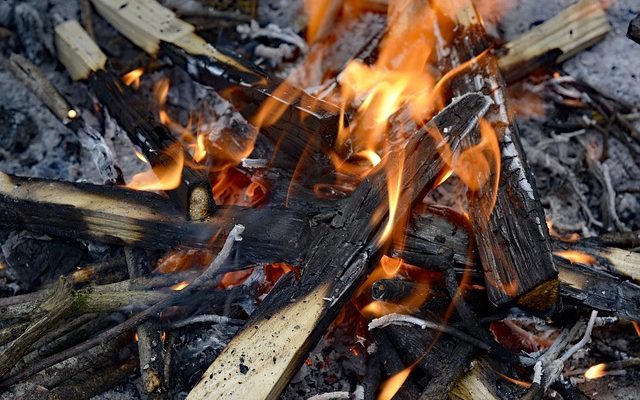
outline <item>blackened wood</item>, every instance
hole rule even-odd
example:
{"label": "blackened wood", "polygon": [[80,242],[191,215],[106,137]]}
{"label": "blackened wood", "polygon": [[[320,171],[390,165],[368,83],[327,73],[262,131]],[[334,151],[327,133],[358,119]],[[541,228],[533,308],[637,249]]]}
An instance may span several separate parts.
{"label": "blackened wood", "polygon": [[[161,43],[161,53],[166,55],[177,65],[186,71],[196,82],[214,89],[222,96],[232,103],[237,110],[248,120],[258,126],[275,144],[279,154],[298,160],[306,148],[328,151],[334,150],[342,117],[344,127],[348,127],[348,121],[341,111],[339,107],[309,95],[302,89],[294,86],[287,82],[271,76],[254,65],[229,52],[218,51],[235,60],[234,65],[206,55],[193,55],[173,44]],[[268,118],[281,112],[281,117],[270,123],[261,123],[258,117],[261,107],[269,107]],[[347,145],[337,151],[347,156],[351,148]]]}
{"label": "blackened wood", "polygon": [[[376,345],[376,350],[385,374],[385,380],[390,378],[399,373],[406,368],[410,367],[411,363],[404,362],[400,355],[402,351],[398,352],[389,339],[383,330],[377,330],[372,333],[372,338]],[[419,389],[413,378],[409,375],[392,398],[399,400],[411,400],[417,398],[419,393]]]}
{"label": "blackened wood", "polygon": [[91,398],[104,392],[122,381],[136,370],[138,363],[135,358],[130,358],[120,365],[112,366],[108,366],[100,370],[93,371],[88,378],[74,384],[62,386],[56,388],[50,391],[48,399],[53,400],[61,400],[87,398]]}
{"label": "blackened wood", "polygon": [[120,79],[112,73],[105,70],[98,70],[89,76],[89,83],[100,102],[109,110],[110,114],[126,132],[130,140],[142,150],[152,167],[169,168],[180,166],[177,153],[181,151],[184,162],[180,184],[177,188],[166,191],[179,209],[184,211],[192,220],[199,220],[209,216],[214,206],[213,197],[209,178],[206,169],[197,169],[195,161],[178,140],[174,137],[169,128],[157,121],[152,112],[152,107],[130,88],[122,83]]}
{"label": "blackened wood", "polygon": [[179,246],[204,249],[216,249],[221,246],[226,234],[236,223],[246,226],[243,240],[237,248],[237,256],[234,260],[239,266],[249,262],[286,262],[294,265],[300,263],[308,244],[309,228],[305,215],[286,209],[253,209],[234,207],[222,207],[210,218],[203,222],[189,221],[167,201],[161,196],[148,192],[131,190],[120,187],[55,181],[31,178],[24,178],[0,173],[0,225],[19,228],[69,239],[88,239],[110,244],[135,246],[150,249],[169,249]]}
{"label": "blackened wood", "polygon": [[[598,264],[592,265],[570,264],[567,260],[555,255],[554,261],[559,271],[560,288],[560,296],[565,302],[587,308],[613,313],[621,318],[636,321],[640,320],[640,304],[637,300],[640,296],[640,287],[634,283],[599,270]],[[454,258],[471,267],[479,268],[479,260],[473,253],[465,250],[470,241],[471,232],[456,223],[459,218],[450,219],[437,212],[427,219],[428,209],[420,211],[420,218],[414,216],[407,229],[407,235],[415,236],[412,241],[406,241],[403,247],[396,249],[391,249],[389,253],[401,256],[406,262],[419,266],[422,259],[422,254],[428,254],[432,249],[444,247],[443,251],[450,250],[454,251]],[[457,233],[445,245],[434,240],[433,229],[425,229],[420,226],[419,221],[429,221],[430,224],[445,233],[458,229]],[[566,244],[554,242],[559,250]]]}
{"label": "blackened wood", "polygon": [[559,249],[568,250],[569,254],[574,253],[579,256],[582,255],[586,259],[583,263],[596,265],[601,269],[614,275],[626,277],[636,281],[640,280],[640,253],[632,251],[604,245],[603,241],[597,237],[584,239],[571,243],[559,241],[554,241],[554,247],[557,249],[556,254],[562,256],[563,252]]}
{"label": "blackened wood", "polygon": [[640,15],[638,15],[630,21],[628,28],[627,35],[630,39],[639,44],[640,44]]}
{"label": "blackened wood", "polygon": [[443,364],[439,374],[432,378],[420,395],[419,400],[443,400],[448,398],[448,394],[458,379],[469,367],[473,356],[475,352],[472,345],[464,342],[459,342],[452,350],[449,357],[449,362]]}
{"label": "blackened wood", "polygon": [[440,17],[454,26],[453,39],[443,57],[439,60],[443,73],[451,70],[462,63],[474,59],[476,60],[452,78],[449,85],[454,95],[458,96],[471,91],[479,91],[491,97],[494,102],[486,116],[498,137],[501,154],[501,165],[497,198],[492,213],[488,215],[492,202],[493,188],[491,184],[487,184],[476,192],[469,190],[468,195],[469,211],[472,228],[485,275],[485,280],[490,301],[500,307],[517,301],[519,305],[535,309],[546,309],[556,302],[558,284],[543,209],[540,203],[534,179],[529,169],[519,138],[516,124],[512,121],[507,107],[503,81],[495,58],[488,50],[487,36],[470,0],[465,0],[450,7],[451,14]]}
{"label": "blackened wood", "polygon": [[[274,288],[254,313],[241,332],[237,334],[205,373],[203,378],[190,394],[189,399],[220,398],[237,398],[272,399],[277,398],[352,292],[364,277],[370,263],[375,263],[381,255],[380,250],[385,241],[383,234],[388,211],[386,173],[383,162],[345,202],[335,217],[330,222],[321,224],[316,228],[315,237],[302,271],[302,276],[297,284],[290,282]],[[488,105],[484,96],[472,94],[459,99],[431,120],[421,131],[400,147],[392,151],[387,159],[394,163],[404,158],[404,166],[396,212],[401,219],[405,215],[439,174],[444,164],[438,153],[436,137],[447,131],[446,140],[453,150],[457,149],[462,135],[475,124]]]}
{"label": "blackened wood", "polygon": [[406,280],[392,279],[383,279],[373,283],[371,290],[371,297],[375,300],[379,300],[389,302],[399,302],[413,295],[419,296],[427,298],[431,291],[431,285],[427,284],[421,284]]}

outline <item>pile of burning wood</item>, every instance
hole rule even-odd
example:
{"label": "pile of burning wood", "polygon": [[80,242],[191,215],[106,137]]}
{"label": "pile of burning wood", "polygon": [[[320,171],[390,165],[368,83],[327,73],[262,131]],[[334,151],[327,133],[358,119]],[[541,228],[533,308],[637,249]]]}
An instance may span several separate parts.
{"label": "pile of burning wood", "polygon": [[[0,388],[8,398],[90,398],[118,386],[132,397],[205,399],[342,398],[455,399],[541,398],[554,392],[565,399],[584,398],[567,366],[588,345],[594,328],[619,326],[640,320],[639,268],[640,216],[619,216],[609,171],[602,163],[609,142],[622,143],[639,163],[640,135],[632,124],[638,110],[560,72],[549,73],[558,64],[604,38],[611,30],[604,7],[598,0],[582,0],[514,40],[500,45],[486,31],[483,18],[487,2],[457,1],[386,0],[306,2],[306,41],[291,27],[250,23],[260,5],[247,0],[218,10],[197,2],[162,2],[182,16],[152,0],[80,0],[80,23],[71,15],[52,14],[45,24],[28,3],[12,5],[10,23],[4,34],[5,67],[28,90],[88,157],[83,168],[92,169],[90,181],[67,181],[31,177],[0,172],[0,224],[6,228],[4,280],[20,293],[0,298]],[[526,77],[566,110],[558,132],[593,130],[604,138],[604,156],[586,155],[590,170],[602,185],[601,223],[586,200],[580,205],[589,221],[585,238],[558,234],[545,214],[515,121],[519,81]],[[313,390],[294,387],[308,369],[325,370],[332,362],[342,376],[322,377]],[[640,364],[627,353],[584,373],[589,378]],[[571,191],[582,194],[577,177],[557,161],[548,168],[565,176]],[[168,75],[203,96],[169,95]],[[344,26],[357,19],[365,21],[354,47]],[[197,118],[180,111],[180,102],[205,104]],[[204,34],[202,18],[216,20],[215,31],[224,33],[213,39]],[[315,363],[319,344],[341,354]],[[210,43],[227,43],[271,71],[266,71],[232,51]],[[362,364],[350,373],[340,363],[347,356]],[[534,164],[544,164],[545,154],[536,149],[528,154]],[[137,173],[119,153],[125,152],[145,170]],[[639,41],[638,19],[629,26],[629,37]],[[106,131],[121,132],[118,146]],[[339,337],[352,344],[339,350]]]}

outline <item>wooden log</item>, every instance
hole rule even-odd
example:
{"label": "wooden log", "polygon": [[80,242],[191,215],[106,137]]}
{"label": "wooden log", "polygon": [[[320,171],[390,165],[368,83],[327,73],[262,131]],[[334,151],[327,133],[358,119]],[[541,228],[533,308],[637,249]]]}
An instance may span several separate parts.
{"label": "wooden log", "polygon": [[611,29],[605,12],[599,0],[580,0],[544,23],[526,32],[505,45],[500,51],[498,65],[506,81],[511,82],[529,75],[538,68],[562,62],[603,39]]}
{"label": "wooden log", "polygon": [[612,274],[629,278],[635,281],[640,281],[640,254],[636,252],[631,251],[609,246],[605,246],[599,238],[589,238],[570,243],[559,241],[555,241],[555,254],[571,260],[571,254],[578,258],[578,262],[585,264],[597,265],[601,269]]}
{"label": "wooden log", "polygon": [[151,111],[151,107],[142,98],[121,82],[117,76],[105,69],[107,58],[80,25],[77,21],[68,21],[55,27],[55,36],[59,59],[67,68],[74,79],[87,79],[96,96],[125,131],[132,142],[142,150],[152,167],[166,171],[181,169],[181,175],[178,186],[167,191],[172,201],[192,219],[202,219],[208,216],[214,205],[208,174],[204,169],[195,169],[196,163],[166,126],[157,121]]}
{"label": "wooden log", "polygon": [[[635,299],[640,298],[640,286],[623,278],[604,272],[605,268],[612,271],[624,269],[610,264],[625,264],[625,259],[617,257],[608,258],[602,267],[596,257],[594,265],[574,264],[559,256],[555,256],[554,260],[559,272],[559,294],[564,302],[596,310],[612,313],[623,319],[640,321],[640,306]],[[406,235],[413,238],[404,242],[400,241],[388,252],[392,256],[401,258],[410,264],[434,268],[432,264],[421,264],[435,252],[453,251],[458,265],[480,268],[480,261],[473,248],[474,244],[470,241],[471,233],[470,228],[457,224],[461,217],[451,217],[454,212],[443,213],[441,209],[430,215],[428,210],[419,210],[420,217],[414,216],[408,225]],[[448,236],[444,243],[437,240],[439,230],[442,236],[454,231],[456,235]],[[559,250],[566,248],[567,244],[563,242],[553,241],[553,247]],[[611,252],[606,250],[601,250],[602,254]]]}
{"label": "wooden log", "polygon": [[[374,263],[381,255],[379,251],[388,238],[384,233],[389,211],[384,161],[377,168],[344,203],[339,212],[332,220],[317,227],[314,240],[298,283],[283,279],[257,309],[242,331],[238,333],[205,373],[202,379],[189,394],[188,399],[222,398],[231,399],[272,399],[277,398],[312,348],[365,275],[369,263]],[[470,94],[459,99],[431,120],[421,132],[390,153],[388,160],[404,160],[396,212],[399,217],[407,215],[409,209],[423,194],[444,166],[436,148],[440,141],[433,138],[446,129],[448,145],[455,150],[462,134],[475,124],[488,105],[484,96]]]}
{"label": "wooden log", "polygon": [[487,360],[476,361],[472,369],[460,378],[449,393],[449,398],[453,400],[498,400],[502,398],[499,392],[497,384],[498,378],[494,371],[491,367]]}
{"label": "wooden log", "polygon": [[627,37],[628,37],[635,42],[639,44],[640,44],[640,14],[630,21],[627,32]]}
{"label": "wooden log", "polygon": [[480,91],[493,99],[494,103],[485,117],[498,137],[501,156],[501,169],[492,173],[500,173],[494,209],[488,214],[494,201],[495,189],[492,184],[486,184],[477,191],[468,190],[469,213],[478,252],[485,274],[485,280],[490,301],[497,306],[504,306],[517,302],[520,306],[541,310],[547,309],[555,303],[558,283],[546,226],[544,212],[518,136],[517,127],[511,118],[505,102],[504,84],[494,56],[486,51],[488,47],[486,34],[470,0],[462,0],[454,5],[445,5],[440,18],[440,26],[453,26],[453,39],[444,55],[439,61],[442,71],[450,71],[462,63],[475,60],[451,78],[449,85],[454,95],[458,96],[469,91]]}
{"label": "wooden log", "polygon": [[224,235],[237,223],[243,224],[247,228],[244,235],[245,240],[238,246],[237,263],[243,266],[250,262],[286,262],[294,265],[300,263],[304,255],[309,235],[309,227],[305,216],[292,210],[270,208],[256,209],[233,207],[222,207],[210,218],[204,221],[189,221],[161,196],[148,192],[131,190],[123,187],[64,182],[18,177],[0,173],[0,225],[18,228],[65,238],[95,240],[106,244],[125,245],[150,249],[170,249],[174,247],[184,247],[204,249],[218,249],[224,240]]}
{"label": "wooden log", "polygon": [[[343,112],[334,105],[308,95],[303,90],[271,76],[233,53],[216,48],[194,33],[194,26],[176,17],[174,13],[154,1],[142,0],[92,0],[98,12],[126,37],[152,55],[162,54],[167,56],[177,65],[185,70],[195,81],[213,88],[230,101],[242,115],[259,128],[282,149],[282,153],[297,160],[307,147],[326,150],[334,149],[340,126],[348,124]],[[339,149],[342,154],[349,154],[350,146]]]}

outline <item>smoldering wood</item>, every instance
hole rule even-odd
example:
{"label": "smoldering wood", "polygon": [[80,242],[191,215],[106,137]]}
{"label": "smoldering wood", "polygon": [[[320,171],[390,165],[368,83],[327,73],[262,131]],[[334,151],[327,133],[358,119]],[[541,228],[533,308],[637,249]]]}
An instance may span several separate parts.
{"label": "smoldering wood", "polygon": [[24,178],[0,173],[0,225],[66,238],[76,238],[92,240],[108,244],[135,246],[150,249],[166,250],[176,247],[207,249],[218,249],[224,240],[224,235],[236,224],[240,223],[247,227],[243,242],[236,249],[237,253],[233,265],[245,265],[252,262],[286,262],[294,265],[300,263],[309,237],[309,225],[304,215],[292,210],[267,208],[255,209],[232,207],[220,207],[216,213],[204,222],[187,221],[180,212],[161,196],[148,192],[130,190],[122,187],[53,181],[33,178]]}
{"label": "smoldering wood", "polygon": [[[282,150],[277,153],[296,159],[308,148],[313,149],[333,150],[341,124],[349,125],[338,107],[306,94],[303,90],[269,75],[251,63],[230,52],[216,48],[194,33],[194,26],[177,18],[172,11],[155,2],[139,1],[114,2],[102,0],[92,0],[98,12],[126,37],[152,55],[165,55],[182,68],[197,82],[213,88],[230,101],[242,115],[259,127]],[[258,116],[260,108],[265,102],[274,107],[266,115]],[[349,154],[350,146],[338,150],[345,155]],[[271,117],[282,113],[278,119]]]}
{"label": "smoldering wood", "polygon": [[595,265],[601,269],[612,274],[630,278],[635,281],[640,280],[640,254],[636,252],[605,245],[603,241],[600,237],[583,239],[573,243],[558,241],[555,242],[555,247],[559,250],[561,249],[574,251],[592,257]]}
{"label": "smoldering wood", "polygon": [[529,75],[537,69],[562,62],[603,39],[611,30],[606,14],[601,4],[595,0],[581,0],[562,11],[557,15],[523,34],[506,44],[499,52],[498,65],[506,81],[511,82]]}
{"label": "smoldering wood", "polygon": [[152,113],[152,107],[141,97],[121,82],[119,78],[108,70],[107,58],[82,27],[75,21],[68,21],[55,27],[55,38],[59,61],[65,66],[74,79],[87,79],[95,95],[127,134],[130,140],[141,149],[152,167],[167,171],[182,167],[181,177],[178,187],[166,191],[176,206],[190,218],[196,220],[206,218],[210,213],[214,205],[210,183],[206,169],[197,169],[197,164],[165,125],[161,124]]}
{"label": "smoldering wood", "polygon": [[415,283],[411,281],[388,279],[383,279],[373,283],[371,290],[371,297],[375,300],[379,300],[389,302],[399,302],[413,295],[419,296],[427,298],[431,291],[431,285]]}
{"label": "smoldering wood", "polygon": [[[640,286],[623,278],[599,270],[597,264],[593,266],[577,264],[570,264],[566,259],[554,255],[554,262],[558,268],[560,284],[559,293],[564,302],[587,308],[611,313],[623,319],[638,321],[640,317],[640,305],[634,300],[640,296]],[[470,267],[479,268],[480,261],[473,251],[467,251],[474,247],[470,240],[471,234],[469,230],[456,222],[461,217],[448,218],[439,210],[429,216],[429,209],[419,211],[420,217],[413,217],[408,225],[406,235],[413,238],[405,242],[403,247],[390,249],[389,253],[400,258],[413,265],[420,266],[424,259],[436,252],[454,251],[454,257],[462,264]],[[445,244],[434,239],[439,231],[444,235],[450,232],[456,232],[455,236],[448,236]],[[567,243],[554,241],[554,247],[561,250]],[[429,228],[421,226],[428,220]]]}
{"label": "smoldering wood", "polygon": [[[384,331],[375,331],[371,334],[377,346],[376,350],[387,379],[407,368],[410,364],[405,361],[401,358],[400,354],[392,344],[390,340]],[[419,387],[409,375],[394,397],[400,400],[408,400],[417,398],[419,394]]]}
{"label": "smoldering wood", "polygon": [[[369,264],[378,261],[388,204],[385,167],[381,163],[377,170],[373,172],[343,204],[338,214],[331,220],[316,227],[312,245],[302,269],[302,275],[298,283],[281,278],[282,284],[276,285],[254,313],[242,331],[238,333],[205,373],[203,378],[189,395],[190,400],[212,397],[270,399],[277,398],[312,348],[365,275]],[[487,106],[484,96],[469,94],[459,99],[435,117],[403,146],[404,150],[396,149],[390,153],[389,160],[404,158],[406,167],[402,172],[400,195],[396,212],[400,217],[405,215],[438,175],[444,164],[438,153],[437,143],[431,135],[435,129],[449,132],[446,140],[455,152],[461,138],[476,122]],[[372,222],[371,217],[374,211],[380,216]],[[240,363],[249,368],[236,369]],[[255,342],[265,343],[257,349]],[[300,328],[291,330],[291,324]]]}
{"label": "smoldering wood", "polygon": [[95,278],[101,279],[104,274],[112,269],[125,266],[126,261],[123,255],[116,255],[118,256],[111,257],[103,261],[93,263],[77,269],[70,274],[69,278],[73,283],[75,285],[87,283]]}
{"label": "smoldering wood", "polygon": [[516,302],[521,306],[540,310],[547,309],[553,305],[557,296],[557,272],[554,266],[544,214],[533,177],[528,167],[516,125],[511,118],[505,102],[504,83],[498,68],[496,58],[489,52],[486,34],[470,0],[464,0],[459,6],[451,7],[450,16],[440,15],[441,23],[453,24],[455,33],[446,53],[438,62],[443,73],[469,60],[475,60],[465,69],[452,77],[448,85],[455,96],[478,90],[492,98],[494,103],[485,117],[497,134],[501,155],[501,166],[495,206],[491,214],[487,215],[493,202],[493,188],[491,184],[486,184],[476,192],[468,190],[469,213],[478,253],[484,270],[488,296],[492,303],[500,307]]}
{"label": "smoldering wood", "polygon": [[640,44],[640,15],[638,15],[630,21],[627,32],[627,37],[639,44]]}
{"label": "smoldering wood", "polygon": [[215,206],[208,174],[206,169],[198,169],[197,164],[171,132],[168,127],[156,120],[152,112],[153,107],[145,101],[129,87],[123,84],[117,76],[104,70],[100,70],[91,75],[88,82],[96,96],[127,134],[130,140],[141,149],[151,166],[155,168],[163,168],[167,170],[180,166],[178,152],[181,152],[184,162],[180,184],[177,188],[166,191],[169,196],[180,209],[185,211],[191,220],[200,220],[209,216]]}
{"label": "smoldering wood", "polygon": [[49,392],[49,400],[63,400],[77,398],[90,398],[106,391],[120,382],[135,371],[138,366],[138,361],[134,358],[130,358],[120,365],[114,366],[108,366],[100,370],[95,371],[86,378],[81,381],[71,385],[58,386]]}

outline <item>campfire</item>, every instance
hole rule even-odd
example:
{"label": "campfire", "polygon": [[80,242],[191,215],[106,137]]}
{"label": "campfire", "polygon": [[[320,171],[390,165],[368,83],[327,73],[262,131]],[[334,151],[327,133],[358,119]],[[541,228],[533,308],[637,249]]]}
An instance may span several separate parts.
{"label": "campfire", "polygon": [[638,63],[640,46],[640,7],[624,0],[539,3],[527,0],[250,0],[233,2],[220,0],[54,0],[9,2],[0,5],[0,41],[3,53],[0,154],[0,390],[3,398],[278,399],[451,399],[634,398],[640,363],[640,147]]}

